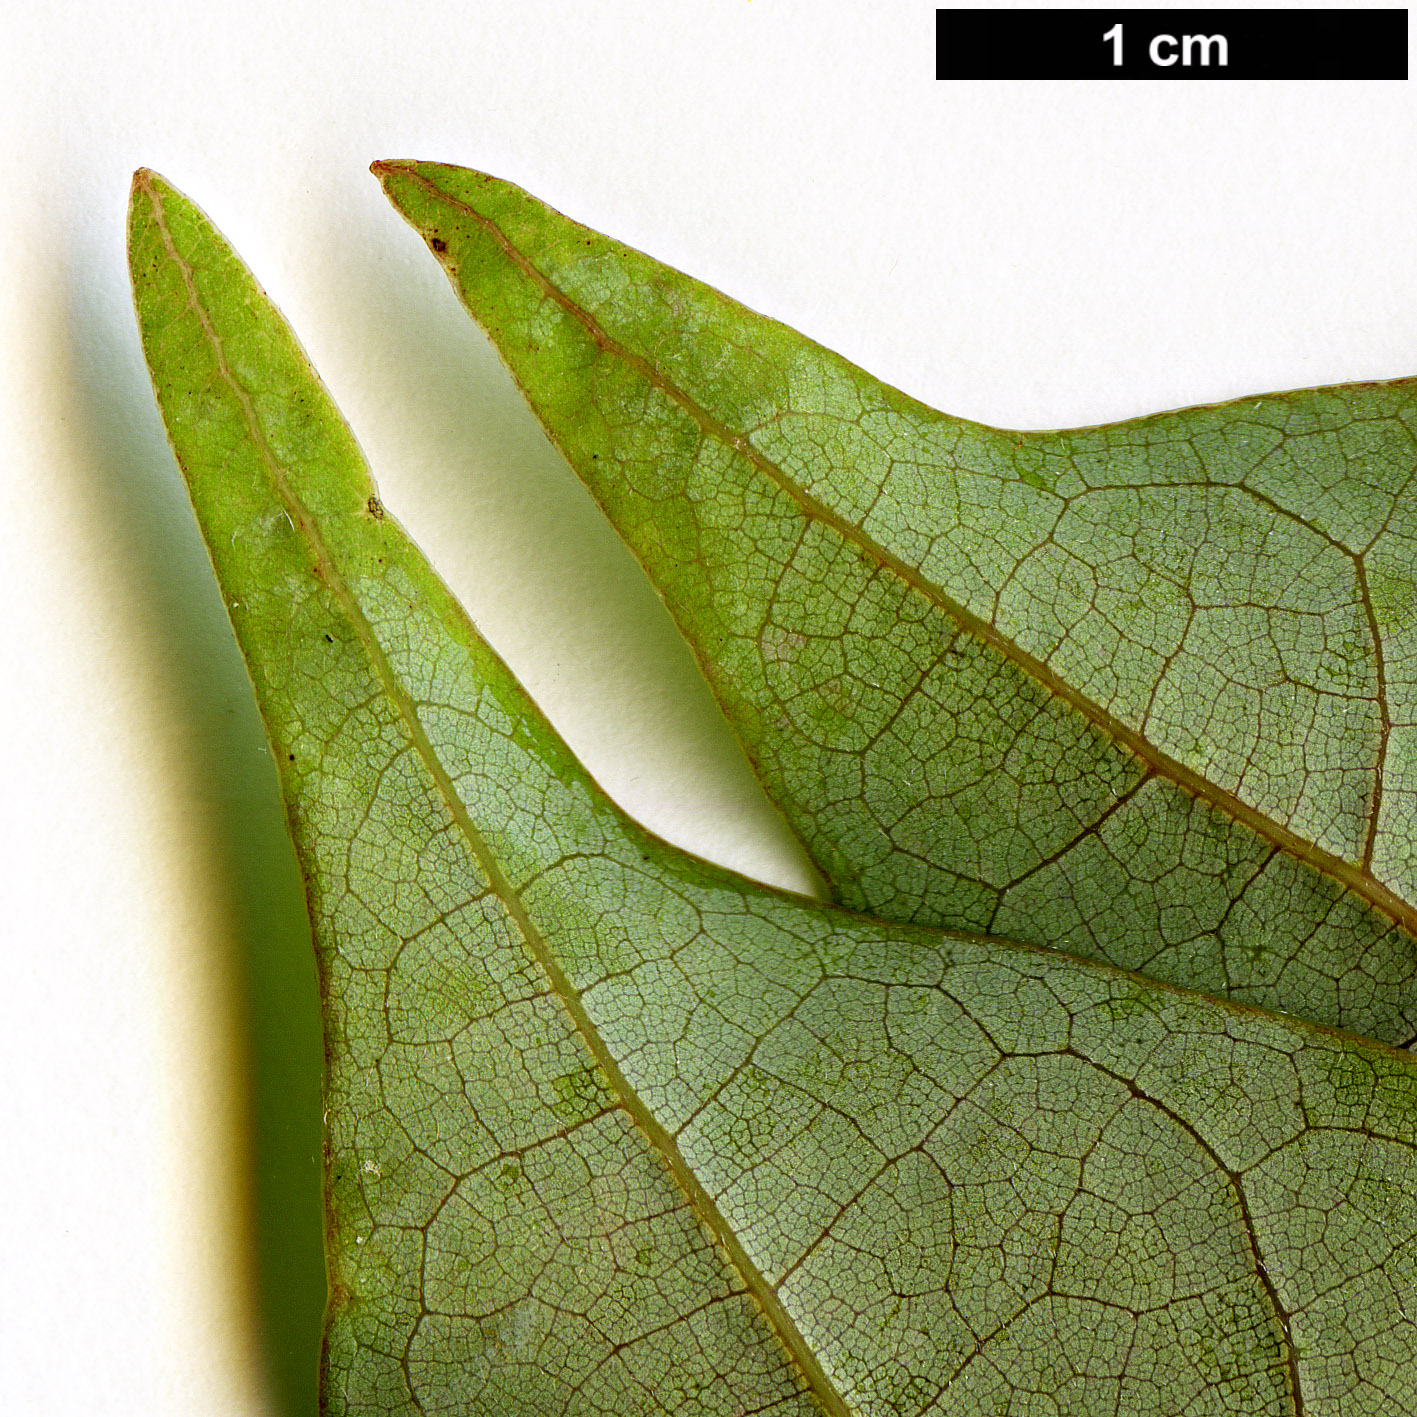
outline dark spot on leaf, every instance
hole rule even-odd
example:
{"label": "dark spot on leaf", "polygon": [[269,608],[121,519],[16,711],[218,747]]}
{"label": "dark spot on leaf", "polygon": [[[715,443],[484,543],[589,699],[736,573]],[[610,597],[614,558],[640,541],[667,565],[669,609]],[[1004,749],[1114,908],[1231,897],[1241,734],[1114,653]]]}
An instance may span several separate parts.
{"label": "dark spot on leaf", "polygon": [[447,251],[447,243],[440,237],[435,236],[431,238],[430,245],[435,252],[441,253]]}
{"label": "dark spot on leaf", "polygon": [[324,637],[327,643],[333,643],[333,637],[327,633],[325,633]]}
{"label": "dark spot on leaf", "polygon": [[384,510],[380,501],[377,496],[371,495],[368,499],[366,505],[366,509],[371,516],[377,520],[382,520],[384,516]]}

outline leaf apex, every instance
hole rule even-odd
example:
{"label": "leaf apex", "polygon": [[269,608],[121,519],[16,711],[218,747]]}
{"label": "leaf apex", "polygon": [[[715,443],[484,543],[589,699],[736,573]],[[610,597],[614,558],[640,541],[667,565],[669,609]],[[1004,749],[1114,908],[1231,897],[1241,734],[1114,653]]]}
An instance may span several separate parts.
{"label": "leaf apex", "polygon": [[164,188],[169,186],[161,176],[153,170],[146,167],[140,167],[134,171],[131,182],[129,200],[130,210],[140,197],[150,195],[155,189]]}
{"label": "leaf apex", "polygon": [[133,222],[138,218],[140,199],[144,199],[155,208],[165,208],[174,203],[195,210],[195,204],[177,187],[153,169],[142,167],[134,172],[130,188],[129,214],[131,234]]}
{"label": "leaf apex", "polygon": [[370,163],[370,171],[386,185],[389,178],[403,177],[422,178],[429,181],[452,178],[471,179],[486,184],[493,184],[499,187],[513,187],[511,183],[486,171],[461,165],[423,159],[381,159]]}

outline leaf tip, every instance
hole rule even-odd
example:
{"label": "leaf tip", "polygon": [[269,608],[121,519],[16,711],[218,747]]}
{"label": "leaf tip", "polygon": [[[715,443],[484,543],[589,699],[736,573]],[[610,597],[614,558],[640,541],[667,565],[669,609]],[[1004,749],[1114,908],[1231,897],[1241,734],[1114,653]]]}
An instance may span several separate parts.
{"label": "leaf tip", "polygon": [[134,172],[130,186],[129,203],[130,215],[135,211],[141,198],[150,197],[156,181],[160,180],[153,170],[143,167]]}
{"label": "leaf tip", "polygon": [[369,170],[386,189],[390,182],[400,177],[407,177],[415,173],[418,168],[423,165],[412,159],[382,159],[371,162]]}
{"label": "leaf tip", "polygon": [[143,203],[146,202],[148,211],[158,217],[166,205],[175,199],[181,201],[183,195],[160,174],[150,168],[142,167],[134,172],[130,188],[129,215],[130,237],[135,224],[143,219],[144,211]]}
{"label": "leaf tip", "polygon": [[152,170],[144,167],[136,170],[131,180],[127,217],[127,235],[131,278],[136,278],[136,269],[133,264],[136,250],[145,231],[161,206],[160,188],[167,188],[167,184]]}
{"label": "leaf tip", "polygon": [[175,194],[177,189],[160,174],[151,168],[141,167],[134,172],[131,185],[131,196],[135,199],[139,194],[164,196]]}

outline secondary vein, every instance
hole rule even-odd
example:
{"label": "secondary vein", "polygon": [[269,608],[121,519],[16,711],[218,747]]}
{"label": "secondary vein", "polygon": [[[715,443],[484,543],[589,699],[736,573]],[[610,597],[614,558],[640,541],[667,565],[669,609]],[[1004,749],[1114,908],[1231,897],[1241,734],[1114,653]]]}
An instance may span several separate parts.
{"label": "secondary vein", "polygon": [[[975,636],[1095,725],[1155,774],[1223,811],[1262,838],[1328,876],[1417,937],[1417,907],[1377,880],[1368,868],[1376,822],[1376,809],[1371,820],[1368,845],[1361,862],[1350,862],[1307,839],[1174,758],[1063,679],[1048,664],[1024,650],[998,628],[951,597],[944,589],[872,538],[861,528],[809,493],[741,433],[730,428],[646,359],[620,343],[586,310],[560,288],[489,218],[446,192],[412,167],[390,162],[375,167],[400,172],[436,200],[480,225],[514,264],[566,313],[575,319],[604,353],[622,362],[688,414],[707,435],[730,447],[796,503],[803,515],[833,529],[841,538],[877,561]],[[435,252],[446,265],[447,253]]]}
{"label": "secondary vein", "polygon": [[226,361],[221,337],[199,297],[191,264],[178,251],[166,222],[161,196],[149,182],[141,181],[167,254],[183,278],[190,305],[212,350],[220,376],[240,405],[250,438],[296,529],[311,548],[321,581],[335,597],[360,642],[411,743],[493,891],[499,896],[590,1052],[620,1098],[622,1106],[661,1155],[692,1208],[717,1241],[764,1312],[829,1417],[854,1417],[768,1280],[748,1256],[740,1240],[683,1157],[676,1143],[629,1083],[584,1007],[580,994],[563,971],[491,849],[470,818],[467,808],[426,734],[413,703],[323,539],[315,518],[297,494],[263,431],[250,394]]}

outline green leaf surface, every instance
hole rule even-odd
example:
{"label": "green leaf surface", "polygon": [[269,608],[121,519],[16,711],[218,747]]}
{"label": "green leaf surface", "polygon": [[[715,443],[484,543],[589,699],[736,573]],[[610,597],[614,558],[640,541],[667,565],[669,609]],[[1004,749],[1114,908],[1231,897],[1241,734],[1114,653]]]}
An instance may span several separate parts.
{"label": "green leaf surface", "polygon": [[893,919],[1005,934],[1401,1044],[1417,1032],[1417,517],[1410,491],[1416,465],[1417,383],[1406,381],[1272,395],[1099,428],[1043,433],[991,429],[929,410],[800,335],[639,253],[576,224],[502,180],[436,163],[375,164],[392,202],[429,242],[461,298],[486,329],[542,422],[659,587],[763,782],[844,904]]}
{"label": "green leaf surface", "polygon": [[326,1014],[329,1311],[321,1388],[326,1414],[921,1414],[1408,1414],[1417,1402],[1417,1069],[1411,1055],[1026,945],[883,923],[765,889],[668,846],[627,819],[588,778],[380,503],[355,442],[278,313],[206,218],[160,178],[136,176],[129,238],[138,317],[156,391],[267,724],[309,897]]}

